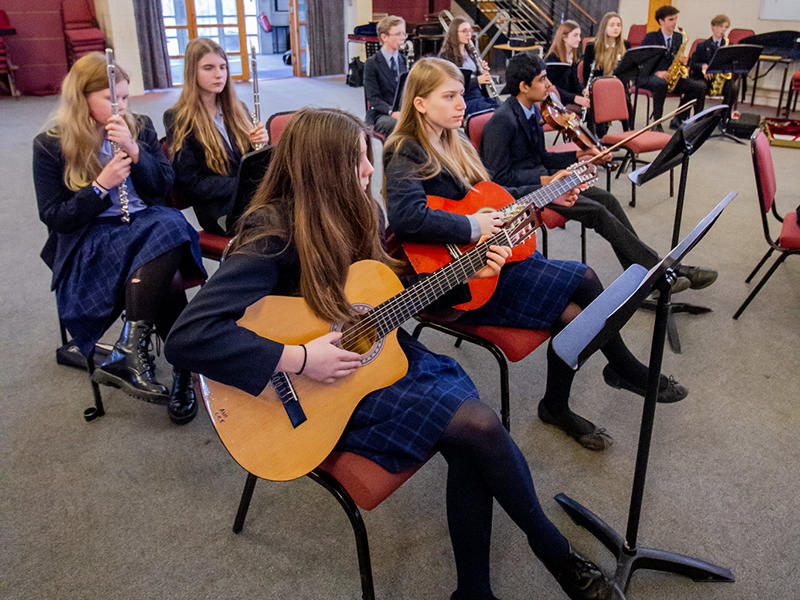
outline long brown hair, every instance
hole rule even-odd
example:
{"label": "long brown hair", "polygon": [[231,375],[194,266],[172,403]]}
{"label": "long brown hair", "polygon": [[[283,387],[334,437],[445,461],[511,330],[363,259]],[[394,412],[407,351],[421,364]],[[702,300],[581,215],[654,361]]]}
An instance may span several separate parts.
{"label": "long brown hair", "polygon": [[468,188],[481,181],[488,181],[490,177],[471,143],[459,134],[457,130],[443,129],[441,136],[441,141],[446,153],[441,153],[433,147],[426,134],[426,117],[415,108],[413,100],[417,97],[426,98],[449,78],[463,83],[462,73],[451,62],[437,58],[424,58],[417,61],[410,72],[403,93],[401,114],[395,130],[387,140],[385,148],[386,153],[397,152],[405,141],[413,140],[421,144],[427,154],[428,160],[418,171],[408,175],[422,179],[433,178],[445,168]]}
{"label": "long brown hair", "polygon": [[[178,101],[173,107],[176,111],[173,137],[169,152],[174,156],[180,151],[187,136],[192,132],[205,150],[206,167],[222,175],[229,175],[229,162],[224,141],[202,102],[197,79],[198,66],[201,59],[209,53],[213,53],[228,61],[225,51],[215,41],[205,38],[196,38],[186,45],[185,62],[184,85]],[[227,79],[223,90],[216,95],[224,120],[233,133],[232,143],[236,143],[241,153],[245,153],[250,149],[249,131],[252,127],[250,116],[235,94],[229,69],[227,69]]]}
{"label": "long brown hair", "polygon": [[608,12],[602,18],[598,26],[598,33],[594,42],[595,56],[595,69],[598,70],[602,69],[603,75],[608,76],[612,75],[618,60],[626,53],[625,40],[620,29],[620,35],[615,38],[609,38],[606,33],[608,23],[612,18],[616,18],[620,19],[620,27],[622,27],[622,21],[620,15],[615,12]]}
{"label": "long brown hair", "polygon": [[[566,20],[561,23],[556,32],[552,43],[547,54],[555,53],[561,62],[565,63],[569,62],[567,59],[567,51],[564,39],[567,35],[575,29],[580,28],[579,24],[572,20]],[[573,51],[572,64],[578,63],[578,50]]]}
{"label": "long brown hair", "polygon": [[384,226],[377,202],[361,188],[358,172],[361,138],[367,143],[368,158],[372,161],[371,143],[364,123],[353,115],[334,108],[303,108],[292,117],[273,152],[268,170],[247,210],[237,223],[237,240],[232,252],[256,252],[268,245],[272,252],[281,253],[293,243],[299,253],[301,294],[315,315],[328,322],[341,322],[356,314],[343,293],[349,266],[359,260],[374,259],[395,267],[400,265],[386,254],[381,243],[380,229]]}
{"label": "long brown hair", "polygon": [[[54,118],[55,124],[46,132],[50,137],[60,138],[62,153],[65,159],[64,183],[71,190],[76,191],[86,186],[99,175],[103,168],[99,158],[99,149],[104,137],[98,134],[97,123],[91,116],[88,101],[89,94],[107,89],[109,85],[105,55],[99,52],[93,52],[85,55],[75,62],[63,82],[59,105]],[[132,138],[136,141],[138,134],[138,126],[135,119],[128,110],[123,116],[132,134]],[[126,81],[131,82],[127,72],[115,63],[116,82]]]}
{"label": "long brown hair", "polygon": [[472,22],[464,17],[455,17],[451,22],[446,33],[439,56],[455,64],[460,68],[463,64],[463,55],[460,49],[460,45],[458,33],[458,29],[462,24],[466,23],[472,26]]}

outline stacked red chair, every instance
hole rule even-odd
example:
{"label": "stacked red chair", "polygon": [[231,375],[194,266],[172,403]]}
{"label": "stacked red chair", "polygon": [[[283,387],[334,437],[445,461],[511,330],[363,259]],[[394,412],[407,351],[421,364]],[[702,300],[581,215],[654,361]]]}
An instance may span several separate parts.
{"label": "stacked red chair", "polygon": [[106,46],[105,36],[99,28],[98,23],[87,0],[62,0],[62,15],[69,66],[85,54],[96,51],[103,52]]}
{"label": "stacked red chair", "polygon": [[19,92],[15,86],[14,77],[14,71],[18,68],[10,62],[5,44],[1,35],[13,35],[15,30],[11,25],[9,17],[5,11],[0,10],[0,76],[4,76],[6,80],[5,84],[11,96],[18,96]]}

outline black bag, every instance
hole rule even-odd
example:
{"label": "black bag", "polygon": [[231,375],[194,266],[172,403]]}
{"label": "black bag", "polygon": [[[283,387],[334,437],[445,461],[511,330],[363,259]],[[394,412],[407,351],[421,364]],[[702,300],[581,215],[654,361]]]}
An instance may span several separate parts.
{"label": "black bag", "polygon": [[364,67],[364,63],[362,63],[360,57],[355,57],[350,61],[346,80],[346,85],[353,87],[363,87]]}
{"label": "black bag", "polygon": [[738,119],[731,119],[726,126],[726,132],[743,139],[748,139],[752,134],[760,125],[761,118],[760,115],[751,113],[741,113]]}
{"label": "black bag", "polygon": [[354,34],[358,36],[367,37],[378,37],[377,31],[377,27],[378,21],[367,24],[354,27]]}
{"label": "black bag", "polygon": [[282,58],[283,61],[285,65],[292,65],[292,63],[291,50],[288,50],[283,53]]}

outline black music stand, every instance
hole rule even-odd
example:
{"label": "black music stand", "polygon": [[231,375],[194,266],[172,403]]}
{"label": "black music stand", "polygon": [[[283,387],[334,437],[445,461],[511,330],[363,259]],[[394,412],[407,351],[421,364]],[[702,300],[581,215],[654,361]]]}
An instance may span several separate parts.
{"label": "black music stand", "polygon": [[263,178],[268,167],[274,147],[272,144],[261,149],[245,154],[240,162],[237,179],[237,187],[230,201],[231,206],[226,223],[226,231],[231,231],[239,217],[244,213]]}
{"label": "black music stand", "polygon": [[568,63],[558,62],[552,62],[546,64],[547,77],[550,82],[557,87],[568,88],[568,76],[571,69],[572,65]]}
{"label": "black music stand", "polygon": [[[629,123],[630,129],[635,129],[635,119],[638,102],[638,92],[641,81],[653,75],[659,62],[667,51],[665,46],[640,46],[629,50],[625,53],[614,71],[614,76],[625,82],[634,81],[637,92],[634,98],[633,109]],[[625,87],[629,89],[627,82]]]}
{"label": "black music stand", "polygon": [[660,378],[668,314],[668,300],[672,275],[671,268],[679,263],[707,232],[727,205],[738,193],[731,192],[658,264],[647,273],[641,265],[633,265],[553,339],[553,350],[574,370],[622,328],[654,288],[660,291],[652,340],[648,376],[629,511],[626,534],[624,538],[594,513],[562,493],[554,497],[576,524],[584,527],[610,550],[618,560],[613,580],[623,597],[634,571],[643,568],[674,573],[690,577],[697,581],[714,582],[734,582],[734,576],[730,570],[689,556],[653,548],[636,547]]}
{"label": "black music stand", "polygon": [[[401,110],[402,97],[404,89],[408,76],[408,72],[404,72],[399,75],[398,83],[392,105],[392,112],[397,112]],[[466,89],[466,82],[465,87]]]}
{"label": "black music stand", "polygon": [[[755,45],[738,44],[734,45],[723,46],[716,51],[706,70],[706,74],[713,74],[732,73],[734,80],[738,81],[741,77],[746,76],[757,62],[763,47]],[[730,120],[730,115],[738,102],[734,99],[734,105],[730,107],[726,119],[725,114],[719,125],[721,132],[710,137],[724,137],[740,144],[746,143],[726,131],[727,124]]]}
{"label": "black music stand", "polygon": [[[629,178],[635,185],[639,186],[681,164],[681,172],[675,214],[671,244],[674,248],[678,243],[687,181],[689,160],[692,154],[700,148],[720,123],[727,105],[720,105],[703,111],[684,121],[653,162],[629,174]],[[683,303],[668,303],[668,336],[671,349],[676,353],[681,353],[680,341],[673,314],[681,312],[696,314],[711,312],[710,308]],[[653,309],[654,305],[646,302],[645,308]]]}

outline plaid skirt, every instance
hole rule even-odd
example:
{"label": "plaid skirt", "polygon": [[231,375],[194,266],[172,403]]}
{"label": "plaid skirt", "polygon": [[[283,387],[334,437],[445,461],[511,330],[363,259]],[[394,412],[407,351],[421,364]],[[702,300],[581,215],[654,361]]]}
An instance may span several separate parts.
{"label": "plaid skirt", "polygon": [[473,383],[454,359],[433,353],[403,330],[398,330],[398,340],[409,361],[408,373],[393,385],[371,393],[364,397],[354,412],[336,449],[357,453],[377,463],[392,473],[403,471],[425,461],[444,430],[463,401],[479,396]]}
{"label": "plaid skirt", "polygon": [[129,224],[125,224],[117,217],[105,217],[96,219],[81,240],[67,269],[59,275],[56,291],[59,316],[83,354],[87,355],[118,315],[124,305],[125,287],[133,272],[150,261],[170,250],[185,245],[180,270],[187,276],[205,276],[197,232],[176,209],[160,206],[149,206],[131,214]]}
{"label": "plaid skirt", "polygon": [[549,329],[567,307],[569,299],[585,273],[587,266],[581,262],[548,260],[536,250],[533,255],[522,261],[506,264],[501,271],[496,290],[488,302],[479,308],[465,313],[458,318],[459,323],[475,325],[488,325],[526,329]]}

